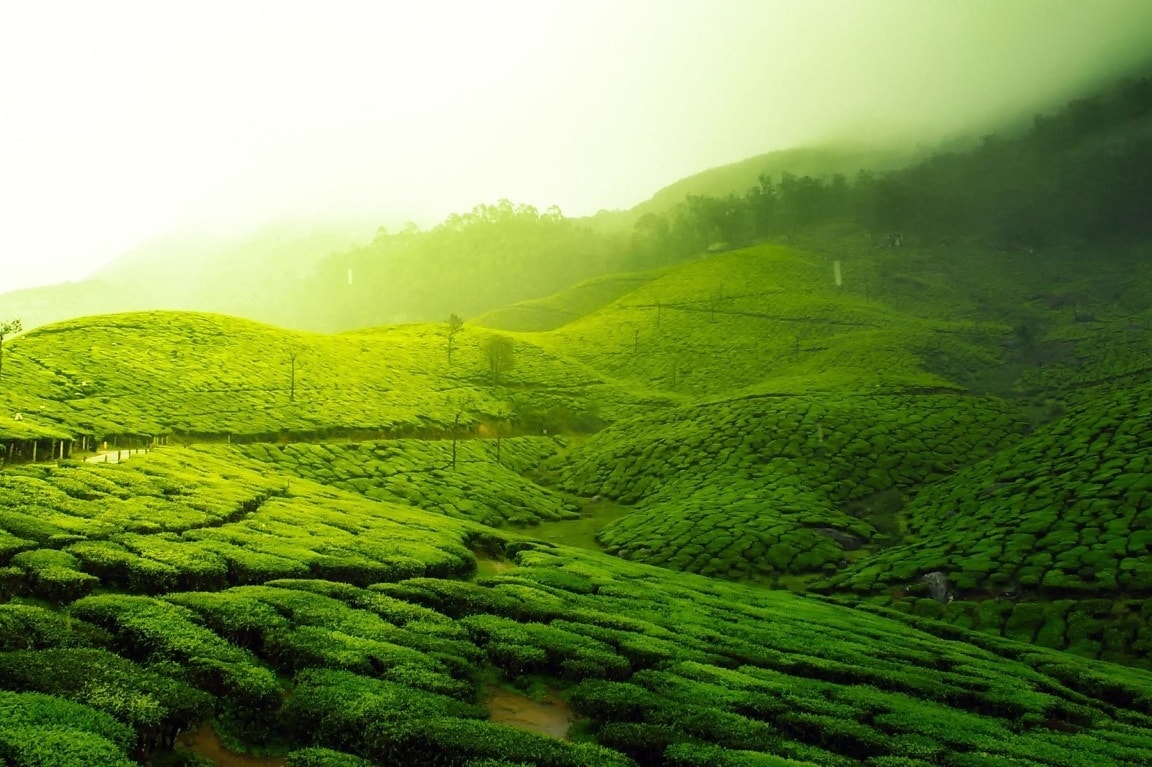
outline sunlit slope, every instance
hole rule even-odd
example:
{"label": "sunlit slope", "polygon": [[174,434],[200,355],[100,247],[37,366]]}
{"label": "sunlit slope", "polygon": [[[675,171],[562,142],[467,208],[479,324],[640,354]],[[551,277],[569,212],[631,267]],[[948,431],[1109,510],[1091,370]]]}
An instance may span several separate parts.
{"label": "sunlit slope", "polygon": [[398,504],[384,505],[297,478],[269,474],[264,466],[219,449],[171,448],[133,457],[125,464],[78,464],[11,466],[0,480],[0,557],[27,573],[27,587],[45,598],[66,601],[99,586],[144,593],[158,593],[177,588],[215,588],[282,577],[325,577],[364,583],[404,575],[469,571],[475,564],[462,544],[467,532],[461,524]]}
{"label": "sunlit slope", "polygon": [[[44,733],[9,725],[35,716],[43,727],[94,733],[73,739],[77,748],[106,749],[102,764],[124,765],[134,748],[211,717],[241,737],[280,740],[282,749],[328,748],[383,764],[612,766],[749,764],[973,767],[1009,764],[1143,766],[1152,761],[1152,675],[953,629],[949,642],[891,619],[782,592],[765,591],[521,539],[480,526],[279,476],[223,447],[162,449],[122,465],[20,466],[0,479],[60,532],[25,529],[23,552],[5,554],[0,587],[55,602],[58,607],[0,603],[0,737],[9,749],[30,748]],[[554,740],[491,723],[481,703],[488,685],[534,680],[561,688],[582,722],[583,743]],[[473,550],[502,559],[503,574],[469,579],[478,565]],[[100,519],[90,536],[66,520]],[[146,499],[153,528],[143,527],[137,499]]]}
{"label": "sunlit slope", "polygon": [[239,448],[248,456],[273,465],[279,470],[379,500],[405,503],[440,514],[471,520],[494,526],[535,524],[543,520],[574,519],[580,512],[567,497],[529,481],[523,473],[556,454],[559,446],[553,439],[542,437],[518,437],[497,442],[493,439],[461,441],[455,447],[448,441],[397,440],[373,442],[322,444],[295,443],[287,445],[251,444]]}
{"label": "sunlit slope", "polygon": [[[158,312],[83,318],[32,331],[6,347],[2,396],[60,429],[100,434],[118,433],[231,435],[271,438],[282,432],[303,436],[360,430],[398,433],[441,430],[458,419],[468,429],[489,414],[516,412],[530,422],[533,418],[586,419],[594,411],[610,411],[635,399],[627,392],[604,382],[580,365],[566,361],[526,340],[513,341],[514,365],[494,380],[482,346],[490,332],[468,329],[456,335],[452,363],[448,361],[446,336],[442,325],[391,326],[338,335],[300,333],[220,315]],[[30,393],[40,398],[22,403]]]}
{"label": "sunlit slope", "polygon": [[[910,389],[959,388],[955,383],[929,369],[927,355],[965,366],[992,364],[997,356],[983,341],[972,342],[973,324],[912,317],[835,284],[834,260],[791,249],[767,245],[703,258],[670,271],[594,312],[540,337],[542,343],[621,380],[691,396],[713,395],[741,390],[798,393],[847,390],[891,393]],[[985,329],[997,337],[1008,329],[994,325]]]}
{"label": "sunlit slope", "polygon": [[931,479],[942,477],[1016,439],[1023,425],[1006,404],[994,399],[945,395],[828,395],[803,397],[752,397],[683,407],[609,426],[575,451],[563,470],[562,487],[586,495],[598,494],[635,504],[635,511],[601,531],[600,539],[610,552],[626,558],[723,577],[773,576],[835,569],[841,560],[858,557],[873,545],[893,541],[897,530],[894,514],[903,502],[901,494]]}
{"label": "sunlit slope", "polygon": [[930,348],[924,352],[931,369],[974,390],[1057,399],[1080,398],[1082,392],[1102,384],[1152,381],[1152,268],[1144,248],[1092,243],[1074,247],[1002,248],[973,237],[969,240],[910,238],[899,248],[888,248],[873,238],[826,233],[794,238],[804,247],[842,260],[844,288],[909,315],[932,320],[963,321],[955,336],[988,350],[988,360],[975,364],[942,348],[939,356]]}
{"label": "sunlit slope", "polygon": [[568,289],[546,297],[518,303],[487,312],[471,320],[471,324],[494,329],[516,331],[542,331],[553,330],[588,314],[633,291],[663,274],[662,270],[647,272],[611,274],[582,282]]}

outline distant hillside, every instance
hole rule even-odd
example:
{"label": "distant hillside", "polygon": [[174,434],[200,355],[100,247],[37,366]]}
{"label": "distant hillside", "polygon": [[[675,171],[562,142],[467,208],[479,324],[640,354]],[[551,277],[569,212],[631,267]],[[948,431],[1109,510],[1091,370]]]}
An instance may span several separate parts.
{"label": "distant hillside", "polygon": [[630,224],[646,213],[666,213],[691,196],[723,197],[732,194],[741,195],[749,189],[758,185],[762,175],[778,180],[781,175],[828,177],[838,174],[851,177],[861,170],[879,171],[892,169],[907,164],[915,155],[907,149],[885,148],[853,148],[834,146],[816,146],[789,149],[762,154],[737,162],[709,169],[677,181],[657,191],[650,199],[640,203],[629,210]]}
{"label": "distant hillside", "polygon": [[659,277],[661,272],[651,272],[612,274],[582,282],[566,290],[541,298],[514,304],[487,312],[472,320],[473,324],[489,328],[516,331],[544,331],[557,329],[606,305],[646,283]]}
{"label": "distant hillside", "polygon": [[27,329],[74,317],[127,311],[186,310],[232,314],[290,327],[307,328],[310,324],[289,299],[325,257],[334,252],[342,252],[370,238],[374,227],[363,223],[305,223],[281,221],[242,235],[209,235],[192,232],[177,232],[132,250],[86,280],[0,294],[0,316],[21,318]]}
{"label": "distant hillside", "polygon": [[0,400],[0,438],[17,438],[35,426],[59,435],[175,435],[195,438],[277,439],[282,434],[301,438],[359,433],[389,436],[417,434],[440,436],[455,429],[469,432],[485,421],[496,421],[513,429],[595,424],[646,396],[625,390],[586,368],[522,339],[512,340],[511,357],[497,380],[484,351],[492,332],[466,327],[454,339],[452,361],[448,361],[445,325],[404,325],[333,335],[294,332],[222,315],[157,312],[98,316],[45,326],[6,344]]}

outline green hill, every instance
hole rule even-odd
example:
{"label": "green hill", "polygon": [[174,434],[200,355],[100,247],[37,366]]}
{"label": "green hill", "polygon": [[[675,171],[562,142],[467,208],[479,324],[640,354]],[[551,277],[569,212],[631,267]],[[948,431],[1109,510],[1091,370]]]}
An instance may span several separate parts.
{"label": "green hill", "polygon": [[758,184],[762,175],[777,179],[782,175],[824,177],[836,175],[853,176],[860,170],[877,171],[902,166],[912,159],[906,150],[840,147],[801,147],[762,154],[733,163],[708,169],[679,180],[659,190],[649,199],[627,211],[633,221],[647,213],[667,213],[691,196],[725,197],[730,194],[740,195]]}
{"label": "green hill", "polygon": [[918,317],[867,296],[862,285],[853,286],[852,264],[841,268],[841,286],[835,285],[836,259],[781,246],[765,245],[698,259],[663,274],[597,310],[540,337],[540,343],[624,381],[693,396],[726,394],[741,391],[792,393],[847,390],[892,393],[911,389],[960,388],[932,368],[947,365],[966,367],[993,365],[997,351],[989,341],[1009,332],[997,322],[978,322]]}
{"label": "green hill", "polygon": [[[391,325],[332,335],[291,331],[220,315],[165,312],[97,316],[39,328],[4,344],[0,436],[8,451],[0,492],[0,761],[29,766],[39,744],[76,743],[77,764],[125,766],[131,759],[174,759],[175,732],[210,727],[228,743],[284,758],[286,767],[429,763],[463,767],[535,765],[977,767],[1148,764],[1152,759],[1152,648],[1147,420],[1152,395],[1143,325],[1152,314],[1140,259],[1118,256],[1105,271],[1082,251],[1049,249],[1006,258],[970,240],[891,247],[833,230],[697,258],[678,266],[593,280],[555,295],[480,316],[449,339],[447,323]],[[22,446],[74,439],[169,441],[117,465],[31,457]],[[505,725],[497,698],[538,715],[548,701],[572,724],[563,740]]]}
{"label": "green hill", "polygon": [[483,344],[491,332],[468,329],[457,336],[452,364],[448,363],[445,325],[394,326],[336,335],[293,332],[221,315],[158,312],[85,318],[37,329],[6,345],[2,398],[13,411],[29,414],[19,422],[10,421],[2,433],[15,438],[35,424],[76,435],[165,434],[210,438],[274,439],[279,435],[313,436],[370,433],[394,436],[412,433],[442,434],[454,424],[467,430],[504,412],[515,413],[524,424],[596,421],[599,410],[608,415],[640,398],[581,366],[523,339],[514,341],[514,364],[494,386]]}
{"label": "green hill", "polygon": [[635,511],[599,533],[608,551],[626,558],[722,577],[776,576],[836,569],[841,560],[865,553],[856,549],[891,542],[900,532],[893,517],[906,493],[947,474],[1017,437],[1023,425],[1013,410],[997,400],[949,395],[905,396],[834,396],[756,397],[682,407],[608,427],[575,452],[565,466],[562,486],[585,495],[601,494],[634,505]]}
{"label": "green hill", "polygon": [[611,274],[582,282],[568,289],[546,297],[518,303],[487,312],[471,320],[472,324],[499,330],[534,332],[553,330],[582,317],[633,291],[647,282],[657,278],[661,272]]}

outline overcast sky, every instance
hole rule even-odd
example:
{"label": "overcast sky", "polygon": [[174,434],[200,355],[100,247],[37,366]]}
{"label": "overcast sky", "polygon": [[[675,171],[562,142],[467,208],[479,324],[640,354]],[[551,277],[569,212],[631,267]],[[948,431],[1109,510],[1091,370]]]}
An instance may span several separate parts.
{"label": "overcast sky", "polygon": [[0,0],[0,291],[81,278],[134,246],[187,224],[237,227],[279,216],[366,216],[383,224],[412,219],[427,226],[448,213],[505,197],[582,216],[602,208],[630,207],[680,176],[759,153],[829,140],[926,142],[946,134],[979,130],[1004,114],[1032,110],[1152,51],[1152,0],[690,0],[468,1],[118,0]]}

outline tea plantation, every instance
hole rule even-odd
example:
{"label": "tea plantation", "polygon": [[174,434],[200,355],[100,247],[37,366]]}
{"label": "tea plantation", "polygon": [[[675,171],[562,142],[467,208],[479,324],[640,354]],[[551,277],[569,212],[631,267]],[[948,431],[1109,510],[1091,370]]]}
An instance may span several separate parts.
{"label": "tea plantation", "polygon": [[[1147,307],[1132,293],[1113,312],[1093,302],[1098,283],[1075,274],[1029,290],[1029,270],[1005,266],[991,289],[972,282],[934,300],[954,266],[852,252],[834,281],[832,259],[812,252],[765,245],[654,272],[610,276],[469,321],[449,340],[447,324],[402,325],[329,336],[290,332],[233,318],[172,312],[92,317],[38,329],[5,343],[0,400],[0,638],[0,766],[207,765],[181,733],[208,731],[268,767],[371,767],[375,765],[677,767],[1144,767],[1152,762],[1152,465],[1148,465],[1152,384],[1137,329]],[[562,739],[498,722],[492,692],[524,702],[560,700],[574,723]],[[151,445],[119,463],[82,461],[102,442]],[[1065,287],[1083,297],[1079,312],[1050,298]],[[511,355],[493,362],[494,337],[509,339]],[[1042,319],[1022,331],[1021,305]]]}
{"label": "tea plantation", "polygon": [[35,330],[5,346],[5,376],[12,384],[0,391],[0,407],[22,416],[5,420],[0,434],[15,436],[36,426],[60,438],[72,434],[127,435],[169,435],[191,439],[308,439],[355,434],[390,436],[442,433],[500,419],[500,413],[517,413],[524,423],[598,423],[601,416],[617,417],[653,396],[623,389],[580,364],[563,359],[528,340],[513,340],[514,364],[494,382],[483,346],[493,333],[469,329],[456,335],[452,362],[448,361],[446,327],[431,325],[396,326],[336,335],[298,333],[220,315],[159,312],[105,316],[70,321]]}

